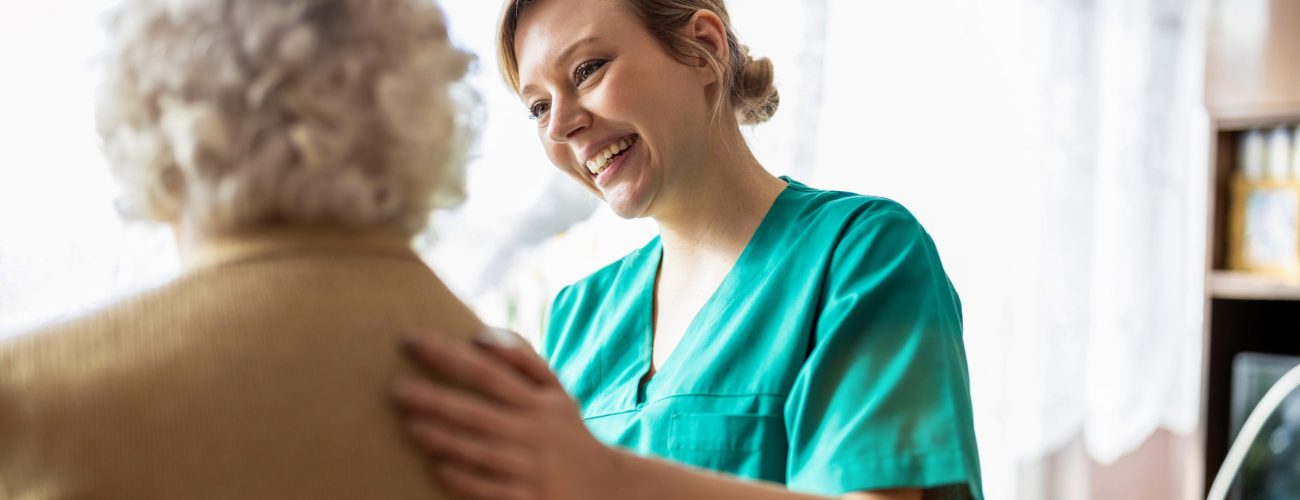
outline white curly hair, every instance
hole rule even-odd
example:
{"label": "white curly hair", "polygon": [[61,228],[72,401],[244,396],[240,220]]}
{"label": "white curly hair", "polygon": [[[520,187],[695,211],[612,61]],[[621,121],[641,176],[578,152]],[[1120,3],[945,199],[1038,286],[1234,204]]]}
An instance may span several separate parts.
{"label": "white curly hair", "polygon": [[432,209],[452,206],[464,199],[464,164],[475,130],[478,97],[462,80],[474,58],[450,43],[443,13],[431,0],[125,0],[108,15],[109,49],[96,119],[108,161],[123,187],[117,206],[125,216],[165,222],[186,221],[206,230],[236,230],[272,224],[335,224],[347,226],[388,226],[413,234],[423,230]]}

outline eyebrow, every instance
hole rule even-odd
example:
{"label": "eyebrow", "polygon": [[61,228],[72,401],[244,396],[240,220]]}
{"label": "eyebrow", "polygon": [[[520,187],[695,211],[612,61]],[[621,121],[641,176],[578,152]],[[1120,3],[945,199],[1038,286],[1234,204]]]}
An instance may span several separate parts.
{"label": "eyebrow", "polygon": [[[571,44],[561,51],[555,61],[567,61],[577,49],[584,45],[588,45],[599,40],[599,37],[594,36],[590,36],[577,41]],[[530,84],[523,86],[520,90],[520,95],[526,94],[535,88],[535,84]]]}

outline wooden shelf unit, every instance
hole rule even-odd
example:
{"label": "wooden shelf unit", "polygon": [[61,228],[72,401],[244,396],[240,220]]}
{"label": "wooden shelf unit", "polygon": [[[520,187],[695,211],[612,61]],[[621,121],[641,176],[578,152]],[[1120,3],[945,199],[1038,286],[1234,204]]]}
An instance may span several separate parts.
{"label": "wooden shelf unit", "polygon": [[[1230,189],[1232,176],[1238,169],[1240,137],[1250,129],[1300,124],[1300,0],[1268,0],[1268,16],[1254,16],[1253,3],[1230,0],[1212,0],[1206,63],[1206,102],[1212,121],[1207,231],[1206,314],[1203,348],[1201,441],[1205,491],[1213,480],[1230,444],[1228,440],[1233,358],[1241,352],[1260,352],[1300,357],[1300,283],[1290,283],[1229,270],[1228,260]],[[1243,24],[1243,20],[1254,20],[1257,24]]]}
{"label": "wooden shelf unit", "polygon": [[1291,105],[1287,104],[1276,104],[1276,105],[1252,107],[1244,107],[1239,109],[1227,108],[1211,112],[1215,117],[1216,129],[1221,132],[1241,132],[1258,128],[1266,129],[1282,125],[1295,124],[1300,117],[1300,104]]}
{"label": "wooden shelf unit", "polygon": [[1300,283],[1290,283],[1266,277],[1231,271],[1213,271],[1210,276],[1209,285],[1209,294],[1213,299],[1224,300],[1260,300],[1283,301],[1300,301]]}

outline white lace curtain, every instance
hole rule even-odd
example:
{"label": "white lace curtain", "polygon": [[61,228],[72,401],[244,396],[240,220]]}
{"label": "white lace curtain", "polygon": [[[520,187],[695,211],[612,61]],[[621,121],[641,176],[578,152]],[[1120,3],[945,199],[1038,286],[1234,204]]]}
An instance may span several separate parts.
{"label": "white lace curtain", "polygon": [[[815,186],[893,197],[912,209],[931,232],[964,303],[977,428],[989,498],[1038,498],[1016,488],[1027,464],[1081,438],[1091,458],[1108,462],[1133,449],[1159,427],[1186,434],[1196,428],[1199,385],[1206,126],[1200,103],[1204,0],[921,0],[910,2],[845,0],[731,0],[736,28],[755,53],[775,60],[783,105],[773,121],[746,132],[759,157],[770,169]],[[96,148],[91,116],[98,34],[95,15],[113,0],[25,2],[0,7],[0,58],[9,66],[0,88],[0,229],[0,336],[167,279],[177,271],[172,246],[165,229],[122,225],[110,211],[113,188]],[[488,320],[537,336],[550,298],[558,288],[616,258],[654,234],[648,221],[621,221],[552,171],[535,139],[534,125],[496,78],[492,44],[497,2],[444,0],[455,37],[481,56],[476,81],[487,99],[488,121],[478,158],[470,168],[470,201],[458,211],[437,216],[438,237],[424,241],[429,262]]]}

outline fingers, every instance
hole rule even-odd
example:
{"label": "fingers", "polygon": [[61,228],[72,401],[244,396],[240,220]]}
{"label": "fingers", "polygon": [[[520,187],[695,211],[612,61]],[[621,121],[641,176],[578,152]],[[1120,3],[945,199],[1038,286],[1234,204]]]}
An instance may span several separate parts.
{"label": "fingers", "polygon": [[532,397],[532,388],[527,380],[517,374],[517,370],[513,369],[492,356],[485,355],[477,350],[453,344],[434,336],[425,335],[407,341],[408,352],[424,367],[468,388],[495,400],[516,406],[528,406]]}
{"label": "fingers", "polygon": [[[499,358],[508,362],[535,383],[544,386],[559,386],[559,382],[549,366],[530,346],[521,340],[517,341],[505,342],[500,341],[497,336],[485,337],[475,338],[475,343],[481,348]],[[505,335],[516,335],[511,333],[505,333]]]}
{"label": "fingers", "polygon": [[479,500],[534,500],[528,488],[519,485],[502,482],[498,479],[483,475],[471,469],[453,464],[446,464],[439,467],[436,472],[440,483],[452,492],[463,498],[467,498]]}
{"label": "fingers", "polygon": [[509,438],[516,438],[524,432],[521,425],[511,418],[509,414],[493,407],[491,403],[455,390],[442,387],[427,381],[409,378],[398,381],[394,395],[400,405],[424,417],[437,419],[485,435]]}
{"label": "fingers", "polygon": [[502,478],[510,478],[523,479],[531,476],[529,462],[523,457],[503,443],[493,443],[481,436],[475,436],[456,432],[447,427],[419,421],[415,421],[408,426],[415,438],[429,453],[446,459],[445,463],[454,463],[488,472],[492,475],[498,477],[497,481],[502,482]]}

